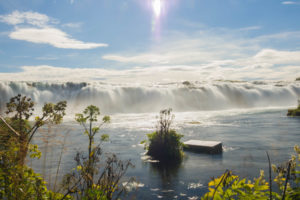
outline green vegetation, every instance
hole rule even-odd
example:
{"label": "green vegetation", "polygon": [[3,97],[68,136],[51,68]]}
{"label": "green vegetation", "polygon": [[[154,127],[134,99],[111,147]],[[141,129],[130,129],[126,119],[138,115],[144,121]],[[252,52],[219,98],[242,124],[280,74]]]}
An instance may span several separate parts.
{"label": "green vegetation", "polygon": [[[76,121],[84,127],[84,132],[89,138],[88,155],[87,157],[78,152],[75,157],[77,167],[70,173],[65,175],[59,191],[55,192],[47,189],[47,185],[43,178],[32,169],[26,166],[26,157],[35,158],[39,159],[41,155],[37,145],[31,143],[34,136],[39,128],[46,124],[60,124],[65,114],[66,102],[62,101],[56,104],[46,103],[43,107],[41,116],[36,117],[33,123],[29,122],[29,118],[33,115],[34,107],[33,101],[25,96],[19,95],[15,97],[11,98],[9,103],[7,103],[7,117],[0,117],[0,199],[17,200],[38,199],[38,200],[47,199],[53,200],[64,199],[70,199],[103,200],[118,199],[124,190],[118,185],[121,179],[132,164],[129,161],[125,162],[121,161],[113,154],[107,157],[101,171],[99,167],[102,151],[100,144],[94,146],[94,138],[102,126],[110,121],[110,116],[104,116],[101,123],[96,126],[92,125],[97,122],[97,118],[100,114],[99,108],[92,105],[87,107],[82,114],[76,114]],[[107,141],[109,137],[105,133],[101,137],[101,141]]]}
{"label": "green vegetation", "polygon": [[179,140],[184,136],[175,132],[177,131],[170,129],[170,127],[174,118],[174,115],[171,115],[171,109],[166,109],[164,110],[160,111],[160,115],[157,127],[157,131],[147,135],[149,140],[149,144],[147,146],[146,144],[147,151],[148,149],[147,154],[153,158],[160,161],[160,162],[164,163],[181,161],[183,156],[183,143]]}
{"label": "green vegetation", "polygon": [[299,77],[294,80],[296,81],[300,81],[300,77]]}
{"label": "green vegetation", "polygon": [[[282,166],[278,166],[272,165],[273,172],[275,173],[275,177],[272,181],[271,169],[271,165],[269,160],[269,179],[265,180],[264,171],[261,170],[259,177],[252,180],[248,180],[245,178],[241,179],[238,175],[233,175],[231,171],[227,170],[223,175],[218,178],[214,179],[208,183],[209,188],[209,192],[207,193],[201,198],[202,200],[215,199],[223,200],[228,199],[243,199],[254,200],[258,199],[263,200],[273,199],[277,200],[298,199],[300,198],[300,186],[299,188],[300,181],[299,172],[300,162],[300,149],[296,145],[294,149],[297,155],[293,155],[289,161]],[[274,182],[276,185],[272,186]]]}
{"label": "green vegetation", "polygon": [[294,109],[289,109],[287,115],[288,116],[297,117],[295,116],[300,116],[300,105],[298,108]]}
{"label": "green vegetation", "polygon": [[38,145],[31,144],[32,139],[38,129],[46,123],[50,123],[59,124],[65,114],[66,102],[64,101],[56,103],[58,104],[46,103],[44,106],[42,112],[42,116],[36,117],[34,123],[31,125],[28,120],[32,116],[34,109],[34,104],[31,99],[20,94],[10,99],[10,103],[7,103],[7,109],[6,114],[10,117],[3,118],[1,115],[0,130],[0,199],[55,199],[61,197],[61,194],[55,194],[54,192],[47,190],[46,185],[42,178],[31,169],[24,164],[28,153],[31,158],[41,158],[41,153],[38,149]]}
{"label": "green vegetation", "polygon": [[[87,188],[89,188],[92,186],[95,172],[94,165],[96,160],[95,156],[98,154],[94,153],[98,150],[97,147],[98,146],[94,147],[94,139],[95,135],[99,132],[101,126],[105,124],[110,122],[110,117],[108,116],[104,116],[101,123],[97,126],[93,127],[93,123],[95,122],[96,123],[98,119],[97,119],[100,114],[100,111],[98,107],[91,105],[90,104],[83,112],[83,114],[76,114],[75,120],[84,127],[84,134],[88,136],[89,140],[88,153],[88,161],[84,167],[86,167],[86,172],[90,177],[90,178],[86,180]],[[100,137],[104,139],[101,141],[108,140],[108,135],[103,135]],[[88,121],[88,128],[86,124]]]}
{"label": "green vegetation", "polygon": [[[24,165],[30,143],[37,130],[46,123],[50,123],[57,124],[61,123],[63,116],[65,115],[66,101],[62,101],[57,103],[58,104],[47,103],[43,106],[42,111],[42,116],[35,117],[35,121],[33,125],[30,125],[28,119],[32,116],[34,109],[34,103],[31,99],[26,97],[20,94],[10,99],[10,102],[6,104],[7,109],[6,114],[8,115],[12,115],[12,117],[6,119],[12,128],[3,133],[3,137],[7,137],[14,136],[14,138],[19,145],[19,149],[17,158],[20,165]],[[4,122],[6,120],[1,120]]]}
{"label": "green vegetation", "polygon": [[109,136],[105,134],[101,134],[101,141],[98,145],[94,145],[95,136],[103,125],[110,122],[110,117],[105,115],[102,119],[102,122],[95,126],[92,125],[97,122],[100,111],[98,107],[90,105],[81,113],[76,115],[76,121],[84,127],[84,134],[88,136],[89,140],[88,153],[87,157],[82,154],[79,151],[75,157],[76,167],[71,173],[65,175],[63,181],[63,188],[67,191],[65,195],[71,195],[75,198],[73,199],[102,200],[118,199],[125,189],[119,184],[121,179],[125,174],[128,168],[132,165],[130,161],[124,162],[120,160],[113,154],[106,159],[104,167],[101,168],[100,162],[102,153],[101,142],[108,140]]}
{"label": "green vegetation", "polygon": [[299,116],[300,116],[300,100],[298,100],[298,107],[294,109],[289,109],[287,115],[288,116],[294,117]]}

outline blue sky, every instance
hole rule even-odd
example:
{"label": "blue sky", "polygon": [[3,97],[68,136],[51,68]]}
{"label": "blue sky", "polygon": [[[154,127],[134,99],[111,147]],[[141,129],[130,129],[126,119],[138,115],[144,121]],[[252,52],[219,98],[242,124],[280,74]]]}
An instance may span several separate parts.
{"label": "blue sky", "polygon": [[300,1],[260,0],[126,0],[34,0],[22,1],[10,0],[0,2],[0,79],[4,80],[57,81],[71,80],[84,81],[103,80],[119,82],[146,81],[154,82],[165,81],[233,79],[244,80],[293,80],[300,75]]}

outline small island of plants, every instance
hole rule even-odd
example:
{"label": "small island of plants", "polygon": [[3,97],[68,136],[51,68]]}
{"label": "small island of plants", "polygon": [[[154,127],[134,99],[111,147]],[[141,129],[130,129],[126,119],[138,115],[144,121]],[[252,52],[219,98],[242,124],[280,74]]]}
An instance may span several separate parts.
{"label": "small island of plants", "polygon": [[288,116],[297,117],[295,116],[300,116],[300,100],[298,100],[298,107],[294,109],[289,109],[287,115]]}
{"label": "small island of plants", "polygon": [[174,118],[174,115],[171,114],[172,109],[165,109],[160,111],[159,121],[158,122],[156,131],[147,135],[149,140],[149,144],[146,145],[147,153],[147,155],[151,156],[154,159],[158,160],[163,163],[175,162],[179,162],[182,160],[183,154],[183,146],[184,144],[179,140],[184,136],[180,134],[179,134],[173,129],[170,128]]}

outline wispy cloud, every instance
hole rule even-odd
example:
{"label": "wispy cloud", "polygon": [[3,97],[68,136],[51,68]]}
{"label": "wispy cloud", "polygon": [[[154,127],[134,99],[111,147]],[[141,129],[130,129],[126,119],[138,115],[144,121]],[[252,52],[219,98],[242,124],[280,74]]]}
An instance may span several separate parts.
{"label": "wispy cloud", "polygon": [[46,55],[47,56],[42,56],[34,58],[37,60],[56,60],[60,58],[56,56]]}
{"label": "wispy cloud", "polygon": [[81,28],[82,24],[83,23],[77,22],[79,23],[67,23],[62,25],[63,27],[74,28]]}
{"label": "wispy cloud", "polygon": [[296,40],[300,39],[300,31],[291,31],[287,32],[283,32],[271,34],[259,36],[254,39],[262,41],[270,40],[279,39],[277,40],[292,39],[298,39]]}
{"label": "wispy cloud", "polygon": [[106,60],[114,61],[129,65],[153,66],[154,65],[180,65],[185,64],[192,65],[207,64],[221,60],[230,60],[245,59],[265,49],[273,49],[277,52],[282,52],[276,49],[277,46],[285,47],[286,44],[290,44],[289,49],[294,47],[295,51],[299,45],[300,32],[296,31],[292,32],[286,32],[267,35],[263,35],[255,37],[243,37],[244,30],[239,29],[237,30],[219,30],[215,29],[213,30],[203,30],[194,34],[170,33],[168,34],[168,38],[164,38],[162,42],[147,50],[138,52],[130,51],[116,53],[103,55],[102,58]]}
{"label": "wispy cloud", "polygon": [[76,49],[90,49],[100,47],[106,47],[107,45],[108,44],[94,43],[88,43],[77,40],[72,38],[64,32],[60,30],[55,28],[46,27],[44,28],[16,28],[16,30],[9,34],[10,39],[22,40],[35,43],[42,44],[48,44],[53,46],[57,48]]}
{"label": "wispy cloud", "polygon": [[253,59],[250,60],[250,62],[255,63],[266,63],[275,65],[276,64],[287,64],[285,65],[292,64],[300,65],[300,51],[280,51],[272,49],[263,49],[254,56]]}
{"label": "wispy cloud", "polygon": [[[50,20],[50,18],[46,15],[35,12],[23,12],[15,11],[10,14],[0,16],[0,21],[11,25],[28,24],[41,27],[46,26],[49,24]],[[55,20],[51,20],[53,24],[53,22],[58,22]]]}
{"label": "wispy cloud", "polygon": [[258,44],[248,40],[240,39],[235,36],[225,32],[219,33],[215,30],[209,30],[205,31],[201,31],[194,34],[190,34],[186,35],[181,33],[169,33],[168,38],[164,38],[163,42],[143,52],[130,53],[126,52],[122,53],[107,54],[101,57],[104,59],[128,64],[132,63],[141,65],[150,66],[154,64],[172,65],[185,64],[203,64],[218,60],[231,59],[244,57],[259,50]]}
{"label": "wispy cloud", "polygon": [[247,27],[241,28],[239,30],[243,31],[247,31],[260,30],[261,28],[261,26],[251,26]]}
{"label": "wispy cloud", "polygon": [[[55,27],[56,24],[59,24],[59,21],[51,18],[46,15],[35,12],[23,12],[15,11],[10,14],[4,15],[0,15],[0,21],[14,26],[14,30],[7,35],[12,39],[42,44],[48,44],[57,48],[72,49],[91,49],[101,47],[107,47],[108,45],[104,43],[93,43],[80,41],[73,38],[69,35],[63,31]],[[64,26],[75,27],[79,27],[81,24],[69,23]]]}
{"label": "wispy cloud", "polygon": [[[212,29],[202,27],[200,31],[186,33],[171,31],[158,43],[153,42],[150,48],[142,50],[127,49],[114,53],[103,55],[102,59],[121,64],[127,68],[123,70],[113,70],[89,68],[69,68],[49,66],[44,65],[40,66],[22,66],[22,71],[13,73],[0,73],[0,80],[49,81],[80,81],[103,80],[114,82],[153,82],[172,81],[195,80],[212,80],[221,79],[244,80],[293,80],[300,75],[300,54],[299,43],[300,31],[278,33],[253,37],[245,37],[248,31],[261,29],[261,26],[253,26],[233,30],[223,29]],[[23,27],[16,27],[14,31],[8,35],[14,39],[18,39],[38,43],[49,44],[58,48],[94,48],[104,44],[82,42],[72,38],[71,36],[60,30],[49,25],[51,18],[45,26]],[[278,44],[282,48],[276,48],[274,43]],[[283,46],[292,41],[293,45]]]}
{"label": "wispy cloud", "polygon": [[187,80],[192,81],[208,81],[221,79],[232,80],[294,80],[295,78],[300,76],[300,51],[279,51],[272,49],[264,49],[251,56],[242,59],[222,60],[214,61],[206,64],[192,65],[153,65],[150,67],[135,67],[130,69],[118,70],[113,70],[94,68],[69,68],[49,66],[23,66],[21,72],[7,73],[0,73],[0,80],[7,81],[13,80],[26,81],[84,81],[102,80],[102,81],[118,83],[138,83],[161,82],[175,82]]}
{"label": "wispy cloud", "polygon": [[283,1],[282,4],[287,5],[300,5],[300,2],[292,1]]}
{"label": "wispy cloud", "polygon": [[[191,80],[216,79],[225,79],[250,80],[254,79],[263,80],[291,80],[300,75],[300,52],[297,48],[299,41],[299,32],[285,32],[248,38],[244,38],[241,33],[245,30],[203,30],[195,34],[186,35],[179,33],[168,34],[168,39],[166,39],[157,46],[143,52],[128,52],[104,55],[102,58],[108,60],[118,62],[124,65],[144,67],[138,71],[143,72],[142,74],[136,73],[140,77],[147,79],[144,73],[149,75],[152,79],[161,78],[175,81],[184,79]],[[160,76],[161,70],[165,70],[164,77]],[[292,45],[284,46],[292,41]],[[279,46],[282,48],[275,48]]]}

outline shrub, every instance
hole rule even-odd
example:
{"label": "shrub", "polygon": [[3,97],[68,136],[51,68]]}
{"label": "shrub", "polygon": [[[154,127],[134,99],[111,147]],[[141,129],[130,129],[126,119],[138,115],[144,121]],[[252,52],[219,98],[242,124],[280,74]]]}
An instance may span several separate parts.
{"label": "shrub", "polygon": [[[43,108],[42,117],[36,117],[34,123],[29,123],[29,118],[33,115],[34,107],[34,102],[29,98],[20,94],[10,99],[11,100],[6,104],[7,110],[6,112],[7,116],[6,118],[0,116],[0,184],[0,199],[56,199],[63,196],[47,190],[46,185],[42,178],[31,169],[25,165],[25,160],[27,156],[34,158],[41,158],[41,153],[38,149],[38,146],[31,144],[32,138],[40,127],[49,122],[57,124],[61,122],[66,106],[66,102],[64,101],[56,104],[46,103]],[[67,195],[65,199],[69,198]]]}
{"label": "shrub", "polygon": [[300,108],[299,107],[296,109],[289,109],[287,115],[288,116],[294,117],[299,116],[300,116]]}
{"label": "shrub", "polygon": [[62,119],[65,114],[66,105],[66,101],[61,101],[56,104],[50,103],[45,103],[42,109],[42,115],[35,117],[35,121],[32,126],[29,123],[29,118],[33,115],[34,107],[34,103],[31,98],[19,94],[16,96],[11,98],[9,102],[6,105],[7,109],[6,113],[9,117],[5,119],[1,116],[2,123],[5,123],[6,127],[6,131],[7,135],[3,135],[6,139],[10,139],[14,136],[16,142],[19,144],[19,151],[17,152],[18,156],[17,158],[20,165],[24,165],[28,150],[30,144],[34,136],[38,129],[46,123],[52,123],[57,124],[61,123]]}
{"label": "shrub", "polygon": [[88,150],[88,156],[84,156],[84,154],[79,152],[75,155],[76,166],[71,173],[64,175],[62,186],[66,192],[66,195],[71,194],[74,198],[92,200],[92,199],[103,200],[118,199],[124,190],[120,183],[121,179],[125,174],[128,168],[132,165],[130,161],[124,162],[120,160],[113,154],[106,159],[104,166],[101,167],[100,162],[103,158],[102,153],[101,142],[108,140],[109,136],[105,134],[101,135],[101,141],[98,145],[94,145],[95,141],[94,140],[95,135],[99,132],[101,127],[105,124],[110,122],[110,116],[104,116],[101,123],[97,123],[100,112],[98,107],[90,105],[81,113],[76,115],[76,121],[82,125],[84,129],[84,134],[88,136],[89,141]]}
{"label": "shrub", "polygon": [[[17,138],[12,137],[8,139],[7,138],[8,133],[4,131],[8,131],[6,125],[0,122],[1,127],[0,132],[1,139],[0,158],[0,199],[16,199],[20,200],[35,199],[51,199],[55,200],[57,199],[61,199],[63,195],[58,193],[53,192],[47,189],[45,182],[39,174],[35,173],[33,169],[19,163],[19,155],[20,147]],[[41,153],[38,149],[37,145],[28,144],[28,151],[30,158],[40,158]],[[65,199],[70,199],[70,196],[66,195]]]}
{"label": "shrub", "polygon": [[[21,200],[34,199],[38,199],[42,200],[51,199],[55,200],[58,199],[62,199],[63,195],[59,193],[55,193],[47,189],[46,183],[40,175],[34,172],[34,170],[26,166],[16,165],[9,168],[4,168],[0,167],[0,199],[16,199]],[[71,199],[70,195],[66,195],[64,199]]]}
{"label": "shrub", "polygon": [[[228,170],[222,175],[218,178],[214,179],[208,183],[209,188],[209,192],[204,195],[201,199],[203,200],[214,199],[247,199],[251,200],[260,199],[264,200],[273,199],[288,199],[295,200],[300,198],[300,186],[299,188],[300,179],[299,175],[300,173],[299,169],[300,165],[299,163],[300,159],[300,150],[298,146],[295,146],[295,151],[297,155],[293,155],[291,159],[286,163],[284,165],[278,166],[273,165],[272,167],[276,177],[272,181],[271,174],[271,169],[269,172],[269,180],[265,180],[264,171],[261,170],[259,177],[253,180],[242,179]],[[275,193],[273,186],[272,187],[274,181],[277,186],[277,190]]]}
{"label": "shrub", "polygon": [[149,143],[146,147],[148,151],[147,154],[155,159],[159,160],[161,162],[166,162],[181,161],[181,160],[183,156],[183,143],[179,140],[184,136],[180,134],[179,134],[174,130],[169,128],[171,125],[175,115],[171,115],[171,109],[166,109],[161,111],[160,110],[160,115],[156,131],[152,133],[147,135],[148,137]]}

